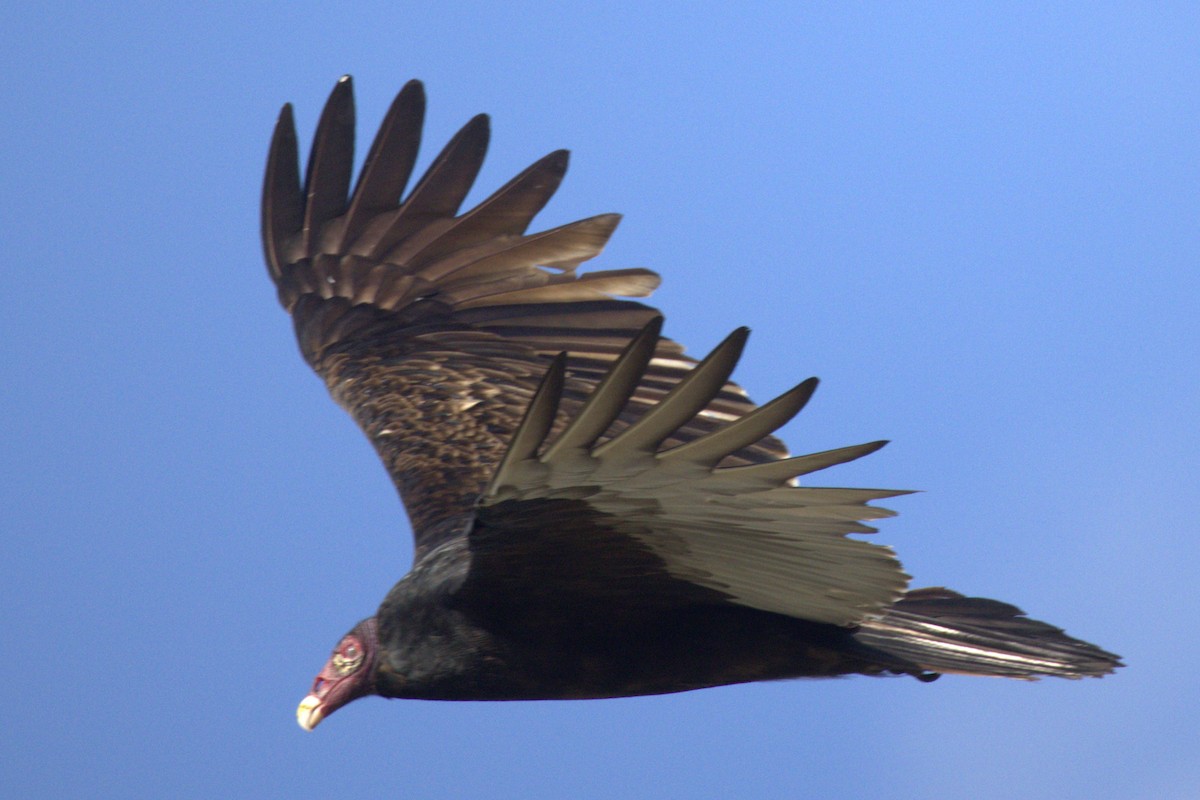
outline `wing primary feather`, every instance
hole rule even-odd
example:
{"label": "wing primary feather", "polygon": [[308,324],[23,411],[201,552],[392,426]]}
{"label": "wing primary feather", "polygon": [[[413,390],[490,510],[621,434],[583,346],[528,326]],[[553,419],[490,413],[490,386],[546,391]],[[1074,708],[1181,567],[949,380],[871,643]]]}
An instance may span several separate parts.
{"label": "wing primary feather", "polygon": [[[724,468],[717,471],[730,477],[747,478],[772,483],[781,483],[796,477],[821,470],[831,466],[849,462],[870,454],[880,449],[887,444],[887,439],[874,442],[834,449],[817,453],[757,464]],[[896,494],[909,494],[907,490]]]}
{"label": "wing primary feather", "polygon": [[404,86],[394,99],[369,150],[345,217],[344,227],[338,249],[342,249],[356,238],[372,217],[386,210],[396,208],[411,176],[420,145],[426,102],[423,84],[413,79]]}
{"label": "wing primary feather", "polygon": [[559,149],[548,154],[532,164],[462,218],[464,224],[480,225],[490,231],[515,235],[523,234],[536,215],[544,208],[561,184],[569,164],[569,150]]}
{"label": "wing primary feather", "polygon": [[818,379],[814,377],[804,381],[789,391],[731,423],[705,436],[698,438],[660,454],[659,459],[665,463],[684,461],[712,467],[729,455],[744,447],[755,443],[784,425],[803,409],[812,396],[818,384]]}
{"label": "wing primary feather", "polygon": [[535,458],[538,449],[549,433],[554,421],[562,394],[565,378],[566,353],[559,353],[552,361],[527,408],[491,481],[488,494],[494,494],[497,488],[511,481],[510,475],[522,462]]}
{"label": "wing primary feather", "polygon": [[588,398],[578,413],[543,455],[542,460],[548,462],[566,450],[590,448],[619,415],[629,401],[654,354],[663,323],[662,316],[655,316],[626,347]]}
{"label": "wing primary feather", "polygon": [[383,230],[373,231],[366,246],[355,248],[356,252],[372,258],[391,258],[389,254],[394,246],[404,247],[403,240],[434,220],[453,217],[473,184],[482,165],[490,136],[488,118],[485,113],[474,117],[456,133],[434,160]]}
{"label": "wing primary feather", "polygon": [[303,192],[300,182],[298,146],[291,103],[284,105],[279,115],[271,141],[264,180],[262,206],[262,230],[264,250],[270,274],[275,281],[279,280],[286,257],[283,251],[288,239],[301,229],[304,210]]}
{"label": "wing primary feather", "polygon": [[556,269],[567,270],[598,254],[619,222],[620,214],[602,214],[537,233],[513,238],[502,237],[480,246],[476,252],[459,251],[421,267],[417,274],[425,280],[437,281],[448,287],[466,281],[477,281],[490,275],[503,275],[507,270],[527,275],[529,263]]}
{"label": "wing primary feather", "polygon": [[304,254],[311,255],[324,225],[344,212],[352,176],[355,132],[355,113],[352,79],[344,75],[334,87],[320,117],[309,162],[305,186],[306,204],[302,230],[302,249]]}
{"label": "wing primary feather", "polygon": [[405,213],[417,216],[452,217],[458,210],[474,182],[482,165],[490,135],[489,117],[480,113],[467,122],[446,145],[417,184],[405,202]]}
{"label": "wing primary feather", "polygon": [[451,226],[443,230],[430,231],[426,237],[417,237],[389,255],[398,262],[418,261],[426,263],[452,252],[488,242],[499,237],[521,235],[557,190],[566,171],[569,155],[567,150],[557,150],[539,159],[474,208],[456,219]]}
{"label": "wing primary feather", "polygon": [[740,356],[749,334],[749,328],[741,327],[734,331],[694,368],[659,402],[628,428],[593,450],[593,455],[599,457],[621,451],[653,453],[662,442],[680,427],[691,420],[712,401],[725,385]]}

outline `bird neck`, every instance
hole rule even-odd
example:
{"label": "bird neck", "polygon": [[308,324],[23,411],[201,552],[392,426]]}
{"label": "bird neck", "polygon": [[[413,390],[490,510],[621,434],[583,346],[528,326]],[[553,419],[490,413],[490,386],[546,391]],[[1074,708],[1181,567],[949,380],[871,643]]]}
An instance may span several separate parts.
{"label": "bird neck", "polygon": [[377,613],[379,650],[375,692],[386,697],[468,699],[494,695],[509,660],[504,654],[506,648],[490,633],[456,607],[455,592],[461,582],[458,572],[463,561],[455,554],[438,552],[421,560],[407,576],[394,586]]}

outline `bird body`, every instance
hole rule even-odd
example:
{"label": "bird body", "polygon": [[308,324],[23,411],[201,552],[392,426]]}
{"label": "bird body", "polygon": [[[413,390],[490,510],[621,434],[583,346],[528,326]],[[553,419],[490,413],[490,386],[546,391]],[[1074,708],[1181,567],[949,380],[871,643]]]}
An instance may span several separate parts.
{"label": "bird body", "polygon": [[377,670],[375,692],[390,697],[459,700],[517,700],[588,699],[670,693],[730,684],[801,677],[829,677],[851,673],[878,674],[888,671],[927,675],[919,666],[861,643],[846,629],[728,603],[697,604],[664,610],[653,605],[618,610],[596,603],[567,606],[524,597],[476,598],[452,590],[431,601],[427,586],[456,587],[464,582],[462,566],[470,557],[463,553],[439,553],[392,589],[377,613],[379,651],[390,655]]}
{"label": "bird body", "polygon": [[285,105],[272,141],[263,194],[263,237],[269,272],[294,323],[302,355],[373,443],[409,511],[415,542],[414,568],[387,595],[377,612],[343,637],[297,713],[305,729],[357,696],[503,700],[613,697],[671,692],[752,681],[851,674],[907,674],[929,681],[943,671],[1014,677],[1103,675],[1120,664],[1117,657],[998,602],[937,588],[913,590],[891,548],[850,537],[875,531],[864,523],[893,513],[870,503],[905,491],[810,487],[798,478],[869,454],[883,441],[792,457],[772,433],[800,411],[817,386],[811,378],[760,407],[729,379],[749,332],[739,328],[700,363],[660,334],[662,315],[639,301],[659,284],[655,273],[639,269],[578,273],[577,266],[600,251],[619,219],[608,213],[530,235],[525,230],[559,185],[567,165],[565,150],[543,157],[473,209],[458,213],[487,150],[487,119],[476,116],[456,135],[402,200],[419,145],[425,98],[419,82],[406,84],[387,114],[352,192],[354,113],[350,80],[339,81],[322,115],[303,184],[290,108]]}

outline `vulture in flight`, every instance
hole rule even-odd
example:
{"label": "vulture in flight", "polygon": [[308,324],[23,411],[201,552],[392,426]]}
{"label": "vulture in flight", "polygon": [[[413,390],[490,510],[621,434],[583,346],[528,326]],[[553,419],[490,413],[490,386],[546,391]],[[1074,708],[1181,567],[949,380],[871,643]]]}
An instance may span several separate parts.
{"label": "vulture in flight", "polygon": [[811,487],[802,476],[870,454],[882,441],[793,457],[772,433],[799,412],[816,388],[812,378],[759,407],[729,378],[748,336],[739,328],[699,363],[661,334],[661,312],[641,302],[660,282],[648,269],[576,271],[602,249],[620,218],[608,213],[531,234],[527,228],[563,179],[569,154],[557,150],[534,163],[474,208],[459,212],[483,161],[489,135],[488,117],[475,116],[453,137],[406,195],[420,140],[425,102],[422,84],[410,81],[395,97],[352,188],[355,117],[351,80],[340,79],[322,112],[303,178],[291,108],[284,105],[271,142],[263,190],[262,227],[266,261],[280,301],[292,318],[302,355],[370,439],[401,495],[415,538],[414,565],[368,617],[343,636],[296,712],[306,730],[346,703],[363,696],[466,700],[601,698],[675,692],[740,682],[850,674],[909,675],[926,682],[947,673],[1024,678],[1102,676],[1120,665],[1118,657],[1004,603],[937,588],[914,589],[891,549],[849,536],[875,530],[864,523],[893,513],[870,503],[905,491]]}

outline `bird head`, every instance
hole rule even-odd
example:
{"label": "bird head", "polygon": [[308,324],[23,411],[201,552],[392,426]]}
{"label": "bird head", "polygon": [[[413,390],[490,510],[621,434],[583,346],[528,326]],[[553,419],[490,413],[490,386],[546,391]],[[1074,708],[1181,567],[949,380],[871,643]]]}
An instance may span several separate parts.
{"label": "bird head", "polygon": [[302,728],[310,732],[324,718],[342,706],[358,698],[374,692],[374,677],[378,644],[375,618],[369,618],[359,623],[339,641],[330,658],[314,680],[310,693],[302,700],[297,709],[297,721]]}

